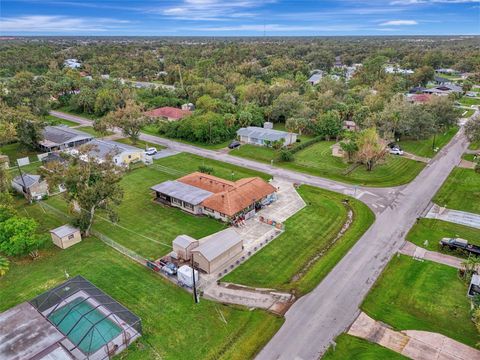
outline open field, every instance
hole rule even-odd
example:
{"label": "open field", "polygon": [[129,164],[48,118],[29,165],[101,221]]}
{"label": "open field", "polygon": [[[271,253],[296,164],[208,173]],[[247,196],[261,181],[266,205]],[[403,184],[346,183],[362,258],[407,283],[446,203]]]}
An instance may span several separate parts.
{"label": "open field", "polygon": [[435,148],[438,148],[439,150],[445,146],[458,131],[458,127],[454,127],[443,133],[437,134],[435,137],[435,142],[433,142],[433,136],[428,139],[420,140],[402,140],[398,143],[403,150],[410,153],[420,156],[430,158],[434,157],[436,153],[433,149],[433,144],[435,144]]}
{"label": "open field", "polygon": [[[65,281],[64,271],[71,276],[82,275],[135,313],[142,319],[143,337],[119,357],[123,359],[243,359],[253,357],[278,329],[282,323],[282,319],[261,311],[252,311],[218,304],[205,300],[195,305],[191,295],[165,280],[158,275],[125,257],[94,238],[89,238],[68,249],[61,250],[51,245],[37,261],[31,261],[27,259],[13,260],[10,271],[0,280],[0,313],[21,302],[30,300],[37,295]],[[52,221],[50,225],[61,225]]]}
{"label": "open field", "polygon": [[471,169],[457,168],[454,169],[433,199],[434,202],[441,206],[445,206],[451,209],[461,210],[480,214],[480,192],[480,174]]}
{"label": "open field", "polygon": [[[457,237],[465,239],[476,245],[480,245],[480,230],[466,226],[461,225],[440,220],[423,218],[415,224],[406,236],[406,240],[426,249],[433,251],[445,252],[451,255],[467,257],[465,254],[458,252],[453,252],[446,249],[444,250],[439,244],[440,240],[445,237],[452,238]],[[426,240],[428,240],[428,244],[424,244]]]}
{"label": "open field", "polygon": [[322,358],[324,360],[343,360],[347,359],[352,360],[394,360],[409,359],[402,355],[381,346],[359,338],[346,334],[340,334],[335,340],[336,344],[335,348],[331,347],[329,349]]}
{"label": "open field", "polygon": [[[378,166],[371,172],[366,171],[364,166],[359,166],[349,173],[347,173],[351,165],[344,162],[342,158],[333,157],[331,154],[331,147],[335,142],[322,141],[306,148],[295,154],[295,160],[292,162],[286,162],[276,161],[277,166],[292,170],[354,184],[378,187],[394,186],[407,183],[414,179],[423,168],[424,164],[415,161],[400,157],[389,156],[384,164]],[[263,162],[270,163],[272,159],[276,160],[277,154],[273,149],[251,145],[244,145],[229,154]]]}
{"label": "open field", "polygon": [[[328,247],[339,232],[347,218],[348,209],[342,202],[345,196],[320,189],[307,186],[299,187],[299,193],[307,203],[306,207],[285,222],[286,232],[256,254],[248,261],[225,277],[224,281],[259,287],[273,288],[286,291],[294,290],[298,295],[306,293],[316,286],[355,243],[374,221],[374,214],[362,203],[351,198],[349,202],[354,213],[354,220],[347,232],[329,249]],[[325,249],[329,250],[308,268],[304,269],[308,262]],[[298,273],[303,274],[297,278]]]}
{"label": "open field", "polygon": [[392,258],[392,259],[369,293],[360,308],[374,319],[390,325],[397,330],[419,330],[437,332],[473,347],[480,340],[480,336],[476,330],[470,315],[470,302],[466,296],[467,286],[458,278],[457,269],[444,265],[427,261],[421,262],[404,255],[399,255]]}
{"label": "open field", "polygon": [[[206,236],[225,228],[225,223],[206,217],[198,217],[184,212],[178,209],[154,203],[150,187],[161,182],[174,179],[198,170],[200,164],[214,168],[214,175],[231,180],[235,180],[245,177],[258,176],[268,179],[268,175],[257,172],[189,154],[183,153],[174,156],[158,160],[152,166],[139,168],[126,173],[121,181],[121,185],[124,190],[124,199],[118,209],[120,219],[117,226],[107,220],[107,216],[99,212],[94,225],[94,229],[110,237],[115,241],[147,258],[157,258],[166,254],[171,250],[171,244],[175,237],[182,234],[187,234],[197,239]],[[47,203],[67,214],[67,203],[59,196],[48,198]]]}

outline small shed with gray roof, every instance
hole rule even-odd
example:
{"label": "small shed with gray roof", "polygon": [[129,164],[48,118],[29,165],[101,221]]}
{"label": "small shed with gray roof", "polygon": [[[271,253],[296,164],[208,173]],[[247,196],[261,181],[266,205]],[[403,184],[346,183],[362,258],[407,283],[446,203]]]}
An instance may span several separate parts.
{"label": "small shed with gray roof", "polygon": [[82,240],[80,231],[79,229],[67,224],[59,227],[50,231],[53,243],[59,247],[65,249],[73,245],[78,243]]}
{"label": "small shed with gray roof", "polygon": [[203,200],[213,195],[213,193],[194,186],[177,181],[167,181],[156,185],[150,188],[155,192],[155,201],[179,208],[188,212],[199,215],[202,214],[201,204]]}
{"label": "small shed with gray roof", "polygon": [[191,260],[191,250],[199,246],[199,241],[187,235],[180,235],[175,238],[172,244],[173,250],[177,255],[177,257],[186,261]]}
{"label": "small shed with gray roof", "polygon": [[296,142],[297,138],[297,134],[283,131],[259,127],[250,126],[245,128],[241,128],[237,131],[237,135],[241,142],[249,144],[264,146],[270,146],[274,142],[279,141],[283,141],[283,146],[287,146],[292,144]]}
{"label": "small shed with gray roof", "polygon": [[87,133],[74,129],[70,128],[66,126],[46,126],[43,130],[43,139],[39,143],[39,147],[44,151],[48,152],[70,148],[78,146],[86,143],[90,141],[95,137]]}
{"label": "small shed with gray roof", "polygon": [[191,251],[195,267],[207,273],[211,273],[218,270],[222,270],[222,266],[227,266],[229,262],[242,252],[243,248],[243,241],[238,233],[231,227],[199,240],[199,246],[195,248]]}

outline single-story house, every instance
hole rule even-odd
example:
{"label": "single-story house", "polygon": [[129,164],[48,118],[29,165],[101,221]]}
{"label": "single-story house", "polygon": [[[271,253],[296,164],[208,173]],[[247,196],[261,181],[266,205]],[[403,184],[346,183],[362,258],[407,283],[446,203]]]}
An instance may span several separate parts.
{"label": "single-story house", "polygon": [[89,155],[97,159],[98,162],[103,162],[110,156],[115,164],[121,166],[127,166],[132,163],[141,162],[145,162],[145,151],[139,148],[132,146],[113,141],[106,140],[94,139],[88,145],[93,145],[93,149],[89,153]]}
{"label": "single-story house", "polygon": [[262,179],[257,177],[241,179],[235,182],[229,181],[210,175],[198,172],[196,172],[173,181],[166,181],[151,188],[155,193],[155,201],[179,208],[190,213],[197,215],[206,215],[227,222],[242,219],[247,219],[254,215],[259,208],[276,200],[276,188]]}
{"label": "single-story house", "polygon": [[399,67],[395,65],[388,65],[390,66],[386,66],[384,69],[385,72],[391,74],[395,74],[410,75],[414,73],[414,71],[410,69],[404,69]]}
{"label": "single-story house", "polygon": [[39,143],[39,147],[44,151],[49,152],[57,150],[61,150],[74,147],[85,144],[90,141],[95,137],[87,133],[74,129],[70,128],[66,126],[46,126],[43,130],[43,139]]}
{"label": "single-story house", "polygon": [[434,82],[440,85],[447,84],[445,83],[450,83],[451,81],[452,80],[442,77],[438,76],[434,76]]}
{"label": "single-story house", "polygon": [[319,72],[312,74],[308,80],[306,81],[312,85],[316,85],[322,80],[323,76],[323,71],[319,71]]}
{"label": "single-story house", "polygon": [[356,123],[356,122],[348,120],[347,120],[343,122],[343,129],[349,131],[358,131],[359,129]]}
{"label": "single-story house", "polygon": [[76,69],[81,67],[82,66],[81,62],[77,59],[72,58],[70,59],[66,59],[64,62],[64,66],[72,69]]}
{"label": "single-story house", "polygon": [[430,101],[432,97],[432,94],[429,94],[426,93],[422,94],[408,94],[407,98],[407,101],[414,103],[426,103]]}
{"label": "single-story house", "polygon": [[449,68],[440,68],[435,70],[436,73],[452,75],[459,74],[459,72],[453,69]]}
{"label": "single-story house", "polygon": [[178,235],[174,240],[172,244],[173,250],[177,255],[177,257],[183,260],[187,261],[191,259],[191,251],[198,246],[199,242],[195,239],[187,235]]}
{"label": "single-story house", "polygon": [[23,174],[14,178],[11,182],[12,187],[19,193],[24,195],[28,199],[32,199],[37,200],[41,199],[48,194],[48,183],[44,180],[41,179],[40,175],[27,174]]}
{"label": "single-story house", "polygon": [[287,146],[292,144],[297,141],[297,134],[283,131],[259,127],[250,126],[245,128],[241,128],[237,131],[237,135],[242,143],[246,143],[256,145],[264,146],[268,146],[272,143],[276,141],[283,141],[283,146]]}
{"label": "single-story house", "polygon": [[193,262],[195,267],[207,273],[212,273],[218,270],[223,270],[222,267],[226,265],[231,260],[242,252],[243,248],[243,241],[237,232],[232,228],[228,228],[199,240],[199,245],[191,251]]}
{"label": "single-story house", "polygon": [[73,245],[78,243],[82,240],[80,231],[79,229],[69,225],[64,225],[50,231],[53,243],[62,249],[65,249]]}
{"label": "single-story house", "polygon": [[193,111],[180,109],[172,107],[163,107],[155,109],[146,112],[145,114],[149,117],[154,118],[158,118],[163,119],[169,121],[177,121],[182,119],[192,114],[192,112]]}

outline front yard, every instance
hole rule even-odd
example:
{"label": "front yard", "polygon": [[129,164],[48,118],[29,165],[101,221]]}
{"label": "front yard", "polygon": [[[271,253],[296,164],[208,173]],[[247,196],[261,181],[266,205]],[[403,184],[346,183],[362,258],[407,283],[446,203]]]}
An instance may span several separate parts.
{"label": "front yard", "polygon": [[402,255],[396,255],[390,262],[369,293],[360,308],[374,319],[385,323],[391,326],[396,330],[419,330],[437,332],[473,347],[479,342],[480,337],[471,319],[470,310],[470,302],[466,296],[467,286],[458,278],[457,269],[448,266],[427,261],[421,262]]}
{"label": "front yard", "polygon": [[275,164],[280,167],[313,175],[332,179],[344,182],[368,186],[381,187],[394,186],[404,184],[413,180],[423,168],[424,164],[401,157],[389,156],[384,164],[378,166],[371,172],[366,171],[365,166],[358,166],[352,172],[348,172],[352,165],[344,162],[342,158],[335,157],[331,155],[331,147],[335,142],[322,141],[314,144],[296,153],[294,161],[290,162],[277,161],[278,154],[273,149],[264,147],[259,147],[252,145],[244,145],[237,149],[230,152],[231,155],[247,158],[267,163],[275,159]]}
{"label": "front yard", "polygon": [[480,214],[480,174],[471,169],[466,169],[456,167],[451,173],[434,198],[433,201],[441,206],[445,206],[451,209],[460,210]]}
{"label": "front yard", "polygon": [[[347,197],[342,195],[324,190],[303,185],[298,191],[308,205],[285,222],[286,232],[280,236],[227,276],[222,280],[250,286],[272,288],[285,291],[295,291],[298,295],[306,293],[314,288],[349,250],[374,221],[374,216],[367,206],[356,200],[350,198],[349,202],[353,212],[353,222],[343,236],[330,247],[331,242],[335,238],[347,219],[348,208],[341,201]],[[320,253],[328,250],[308,267],[305,266]]]}
{"label": "front yard", "polygon": [[435,142],[433,136],[428,139],[422,140],[402,140],[398,142],[401,148],[405,151],[413,154],[419,156],[430,158],[434,157],[436,154],[433,145],[440,150],[442,148],[447,144],[458,131],[458,127],[453,127],[447,131],[443,133],[437,134],[435,137]]}

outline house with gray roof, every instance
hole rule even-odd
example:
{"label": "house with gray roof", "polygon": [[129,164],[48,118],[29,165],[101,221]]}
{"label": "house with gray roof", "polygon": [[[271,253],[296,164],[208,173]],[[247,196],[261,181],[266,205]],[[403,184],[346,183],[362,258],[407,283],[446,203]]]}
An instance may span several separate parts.
{"label": "house with gray roof", "polygon": [[283,131],[259,127],[250,126],[245,128],[241,128],[237,131],[237,135],[242,143],[264,146],[270,146],[272,142],[278,141],[282,141],[284,146],[291,145],[297,141],[297,134]]}
{"label": "house with gray roof", "polygon": [[199,245],[199,241],[187,235],[178,235],[174,240],[172,244],[173,251],[174,251],[178,258],[187,261],[191,260],[191,251]]}
{"label": "house with gray roof", "polygon": [[40,175],[28,174],[22,174],[12,179],[11,184],[12,188],[19,193],[24,195],[27,199],[32,200],[39,200],[48,194],[48,185],[45,180],[41,179]]}
{"label": "house with gray roof", "polygon": [[199,245],[192,250],[191,253],[195,267],[207,273],[211,273],[217,271],[221,271],[223,266],[226,266],[227,263],[237,256],[242,253],[243,247],[243,241],[238,233],[232,228],[228,228],[199,240]]}
{"label": "house with gray roof", "polygon": [[39,143],[39,147],[44,151],[49,152],[58,150],[62,150],[75,147],[86,143],[90,141],[95,137],[87,133],[74,129],[70,128],[66,126],[46,126],[43,130],[43,139]]}
{"label": "house with gray roof", "polygon": [[114,163],[119,166],[126,166],[136,162],[145,162],[146,158],[145,151],[140,148],[117,142],[108,140],[94,139],[88,144],[92,146],[92,150],[89,152],[89,156],[96,158],[98,162],[103,162],[110,158],[111,158]]}
{"label": "house with gray roof", "polygon": [[312,85],[315,85],[319,83],[323,77],[323,71],[318,71],[310,76],[310,78],[306,81]]}

